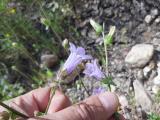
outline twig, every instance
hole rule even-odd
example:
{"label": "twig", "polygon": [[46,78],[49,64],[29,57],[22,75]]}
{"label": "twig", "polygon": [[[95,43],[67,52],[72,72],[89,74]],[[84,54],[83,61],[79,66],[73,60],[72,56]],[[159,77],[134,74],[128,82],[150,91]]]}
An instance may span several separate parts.
{"label": "twig", "polygon": [[23,114],[16,110],[12,108],[0,101],[0,105],[5,108],[17,115],[23,118],[27,118],[25,119],[29,118],[29,117]]}

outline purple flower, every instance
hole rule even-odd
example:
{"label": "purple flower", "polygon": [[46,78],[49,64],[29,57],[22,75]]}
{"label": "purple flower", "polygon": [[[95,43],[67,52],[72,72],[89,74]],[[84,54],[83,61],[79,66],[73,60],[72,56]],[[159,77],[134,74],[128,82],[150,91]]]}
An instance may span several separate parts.
{"label": "purple flower", "polygon": [[70,52],[71,52],[63,67],[63,70],[66,70],[68,75],[69,74],[78,66],[76,65],[79,65],[82,61],[86,60],[91,59],[93,58],[89,55],[86,55],[85,53],[85,49],[81,47],[77,47],[76,49],[76,46],[74,44],[70,43]]}
{"label": "purple flower", "polygon": [[94,77],[98,80],[100,80],[104,78],[105,76],[98,66],[97,63],[97,61],[95,60],[90,63],[86,63],[86,67],[84,71],[83,72],[84,74],[90,77]]}
{"label": "purple flower", "polygon": [[94,89],[93,88],[92,95],[95,95],[106,92],[106,89],[103,87],[98,87]]}

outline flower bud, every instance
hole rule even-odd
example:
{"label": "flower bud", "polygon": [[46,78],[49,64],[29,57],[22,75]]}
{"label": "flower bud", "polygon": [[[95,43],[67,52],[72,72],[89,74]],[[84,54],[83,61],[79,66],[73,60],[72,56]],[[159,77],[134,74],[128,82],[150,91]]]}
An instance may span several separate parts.
{"label": "flower bud", "polygon": [[70,48],[69,47],[69,43],[68,39],[64,39],[62,43],[62,46],[66,49]]}

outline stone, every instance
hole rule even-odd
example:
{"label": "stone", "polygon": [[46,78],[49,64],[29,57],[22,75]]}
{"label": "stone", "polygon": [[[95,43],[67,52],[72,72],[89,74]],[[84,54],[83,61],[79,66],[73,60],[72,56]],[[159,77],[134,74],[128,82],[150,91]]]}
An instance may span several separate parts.
{"label": "stone", "polygon": [[98,35],[96,35],[96,32],[92,30],[93,31],[89,31],[88,33],[88,37],[94,39],[98,39]]}
{"label": "stone", "polygon": [[128,107],[129,107],[129,104],[127,99],[125,95],[120,95],[119,97],[119,101],[121,105],[123,108]]}
{"label": "stone", "polygon": [[155,67],[156,65],[154,61],[152,61],[154,60],[150,61],[149,66],[148,64],[145,68],[144,66],[143,73],[146,78],[148,78],[152,71]]}
{"label": "stone", "polygon": [[158,9],[152,9],[151,12],[151,16],[154,17],[158,15]]}
{"label": "stone", "polygon": [[160,15],[159,17],[155,19],[155,23],[158,23],[156,24],[160,23]]}
{"label": "stone", "polygon": [[147,44],[138,44],[132,47],[132,48],[127,55],[125,59],[125,62],[131,66],[131,67],[135,67],[139,68],[143,67],[149,62],[152,57],[154,53],[154,49],[153,45]]}
{"label": "stone", "polygon": [[137,79],[143,81],[144,79],[144,75],[143,70],[139,70],[137,73]]}
{"label": "stone", "polygon": [[152,87],[152,91],[155,95],[156,94],[160,91],[160,86],[155,85]]}
{"label": "stone", "polygon": [[148,24],[151,23],[152,19],[152,16],[151,15],[147,15],[145,18],[145,22]]}
{"label": "stone", "polygon": [[147,77],[149,72],[152,70],[150,67],[146,66],[143,70],[144,76]]}
{"label": "stone", "polygon": [[153,81],[153,82],[155,85],[159,85],[160,87],[160,75],[159,75],[155,77]]}
{"label": "stone", "polygon": [[58,61],[58,57],[56,55],[52,54],[46,54],[41,56],[41,61],[42,67],[47,66],[45,67],[51,68],[55,66],[56,64],[57,66]]}
{"label": "stone", "polygon": [[153,101],[149,95],[145,90],[142,84],[137,80],[135,80],[133,84],[134,88],[135,96],[135,98],[137,105],[141,105],[141,107],[145,110],[150,110],[152,106],[153,102]]}

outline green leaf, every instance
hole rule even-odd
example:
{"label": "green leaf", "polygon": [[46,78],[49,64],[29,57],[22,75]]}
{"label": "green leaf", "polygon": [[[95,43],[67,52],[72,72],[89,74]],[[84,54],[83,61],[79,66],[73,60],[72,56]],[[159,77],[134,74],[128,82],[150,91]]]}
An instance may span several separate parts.
{"label": "green leaf", "polygon": [[51,21],[50,20],[45,18],[41,18],[41,23],[45,25],[46,26],[50,26],[51,25]]}
{"label": "green leaf", "polygon": [[160,120],[160,116],[158,114],[152,113],[148,115],[148,120]]}
{"label": "green leaf", "polygon": [[99,36],[100,32],[101,34],[103,30],[103,28],[100,24],[96,22],[92,19],[90,19],[90,23],[91,25]]}
{"label": "green leaf", "polygon": [[111,85],[117,86],[116,85],[113,81],[111,76],[107,76],[109,77],[104,78],[102,81],[103,84],[107,85],[110,91],[111,91]]}
{"label": "green leaf", "polygon": [[49,70],[47,70],[46,75],[47,73],[47,77],[49,77],[49,78],[53,76],[53,72]]}
{"label": "green leaf", "polygon": [[113,36],[115,32],[116,27],[114,26],[113,25],[110,29],[109,33],[105,36],[104,40],[104,44],[107,45],[112,45],[113,41]]}

